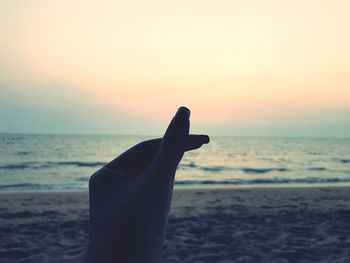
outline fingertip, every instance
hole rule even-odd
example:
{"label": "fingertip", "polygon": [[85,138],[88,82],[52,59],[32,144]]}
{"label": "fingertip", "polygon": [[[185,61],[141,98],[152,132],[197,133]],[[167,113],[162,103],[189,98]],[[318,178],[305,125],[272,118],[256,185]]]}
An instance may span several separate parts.
{"label": "fingertip", "polygon": [[184,106],[182,106],[178,108],[177,112],[185,112],[188,116],[189,118],[190,114],[190,109]]}
{"label": "fingertip", "polygon": [[190,115],[190,110],[186,107],[182,106],[180,107],[179,107],[174,117],[174,121],[177,123],[181,122],[186,121],[189,119]]}
{"label": "fingertip", "polygon": [[201,135],[201,137],[203,144],[208,144],[210,141],[210,137],[207,135]]}
{"label": "fingertip", "polygon": [[207,135],[195,135],[191,134],[193,135],[189,135],[186,147],[186,151],[189,151],[194,150],[199,148],[204,144],[210,143],[209,142],[209,136]]}
{"label": "fingertip", "polygon": [[199,142],[200,140],[200,143],[204,144],[208,144],[210,141],[210,139],[208,135],[196,135],[198,140]]}

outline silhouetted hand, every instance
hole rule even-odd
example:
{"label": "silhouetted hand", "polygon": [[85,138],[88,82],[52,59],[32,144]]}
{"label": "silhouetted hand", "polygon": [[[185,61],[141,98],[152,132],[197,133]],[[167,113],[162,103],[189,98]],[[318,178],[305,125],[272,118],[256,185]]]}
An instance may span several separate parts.
{"label": "silhouetted hand", "polygon": [[172,120],[163,138],[144,141],[129,149],[91,176],[89,185],[90,191],[90,240],[88,252],[89,262],[103,263],[107,262],[130,263],[154,263],[159,261],[160,253],[165,231],[166,224],[171,202],[175,173],[179,163],[183,156],[185,151],[196,149],[209,142],[209,137],[205,135],[189,135],[189,125],[190,110],[181,106]]}

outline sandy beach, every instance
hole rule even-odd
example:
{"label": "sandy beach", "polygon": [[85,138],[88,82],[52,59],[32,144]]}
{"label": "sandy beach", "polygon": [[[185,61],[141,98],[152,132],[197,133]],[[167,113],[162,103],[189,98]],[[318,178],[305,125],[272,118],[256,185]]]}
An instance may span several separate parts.
{"label": "sandy beach", "polygon": [[[216,262],[220,263],[237,262],[273,262],[277,263],[296,262],[350,262],[350,187],[330,187],[326,188],[257,188],[223,189],[175,189],[162,258],[162,262],[168,263],[183,262]],[[0,262],[80,262],[84,257],[87,245],[89,224],[88,215],[88,192],[51,192],[49,193],[0,193]]]}

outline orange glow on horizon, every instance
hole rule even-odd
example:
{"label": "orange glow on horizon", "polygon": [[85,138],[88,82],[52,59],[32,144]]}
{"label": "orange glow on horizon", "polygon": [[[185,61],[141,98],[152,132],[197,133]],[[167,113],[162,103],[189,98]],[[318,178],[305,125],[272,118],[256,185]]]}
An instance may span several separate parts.
{"label": "orange glow on horizon", "polygon": [[256,0],[244,1],[212,1],[146,2],[138,0],[120,2],[106,1],[62,1],[46,3],[40,0],[31,1],[31,8],[27,8],[28,3],[18,7],[13,3],[8,3],[15,15],[4,12],[0,13],[7,25],[8,44],[4,50],[12,51],[14,68],[7,69],[25,78],[39,80],[53,80],[70,86],[99,105],[114,109],[122,109],[131,114],[149,116],[159,119],[166,119],[180,105],[189,106],[195,113],[194,118],[201,122],[258,122],[265,118],[309,110],[350,109],[350,50],[349,17],[350,1],[295,1],[289,2],[271,1],[267,3]]}

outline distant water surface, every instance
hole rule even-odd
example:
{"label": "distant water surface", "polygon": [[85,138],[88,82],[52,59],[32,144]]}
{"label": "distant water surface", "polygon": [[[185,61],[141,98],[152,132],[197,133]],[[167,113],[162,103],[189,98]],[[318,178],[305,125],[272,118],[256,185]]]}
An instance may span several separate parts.
{"label": "distant water surface", "polygon": [[[196,151],[186,153],[181,163],[176,176],[176,185],[207,185],[263,185],[263,186],[296,184],[300,185],[331,184],[350,184],[350,139],[321,139],[299,138],[256,138],[234,137],[212,137],[209,144]],[[90,175],[122,152],[139,142],[151,138],[144,136],[43,135],[7,135],[0,135],[0,191],[45,190],[87,189]]]}

